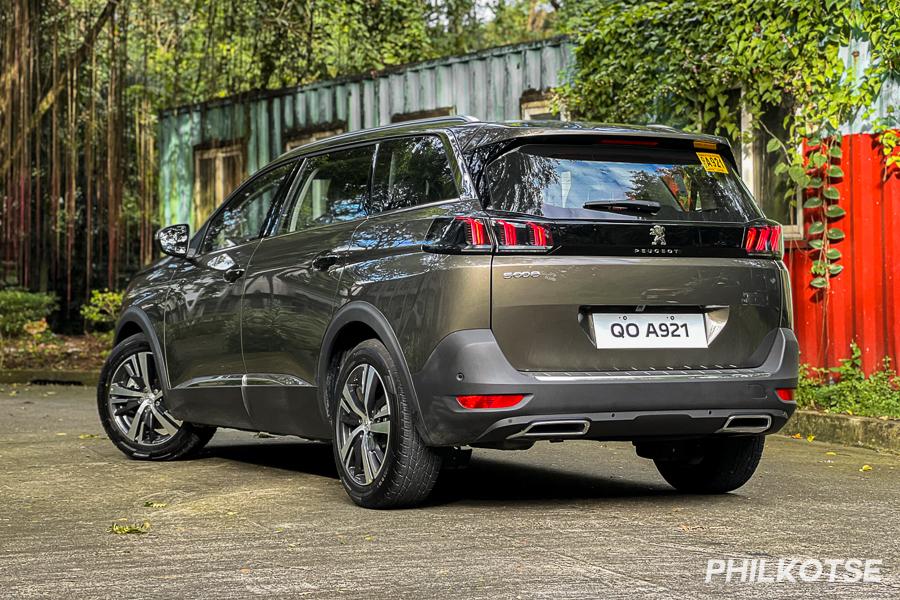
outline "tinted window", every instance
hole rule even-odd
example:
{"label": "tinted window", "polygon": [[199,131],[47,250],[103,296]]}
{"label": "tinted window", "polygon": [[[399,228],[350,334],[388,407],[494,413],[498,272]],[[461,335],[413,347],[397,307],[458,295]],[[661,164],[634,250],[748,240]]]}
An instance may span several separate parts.
{"label": "tinted window", "polygon": [[[743,222],[760,217],[761,213],[729,163],[714,152],[618,147],[526,145],[504,155],[489,164],[486,173],[491,208],[504,211],[531,214],[560,219],[676,220],[726,222]],[[632,200],[658,202],[661,208],[655,213],[603,209],[602,204]],[[582,208],[587,203],[593,203],[599,210]]]}
{"label": "tinted window", "polygon": [[279,228],[279,233],[295,232],[312,226],[355,219],[365,215],[364,208],[368,195],[368,183],[371,166],[373,147],[366,147],[320,155],[307,159],[295,201],[286,211]]}
{"label": "tinted window", "polygon": [[214,216],[207,229],[203,251],[207,252],[243,244],[259,237],[267,214],[281,186],[295,167],[295,163],[288,163],[261,175],[242,188],[230,199],[226,208]]}
{"label": "tinted window", "polygon": [[434,135],[389,141],[379,144],[373,183],[372,213],[399,208],[404,208],[437,201],[456,198],[458,194],[447,154],[440,139]]}

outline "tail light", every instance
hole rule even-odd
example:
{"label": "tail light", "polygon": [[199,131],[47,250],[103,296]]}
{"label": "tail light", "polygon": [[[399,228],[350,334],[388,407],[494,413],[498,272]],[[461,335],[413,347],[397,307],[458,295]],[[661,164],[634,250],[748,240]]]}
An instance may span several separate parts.
{"label": "tail light", "polygon": [[545,252],[553,248],[553,237],[548,225],[530,221],[496,220],[492,224],[498,241],[497,252]]}
{"label": "tail light", "polygon": [[744,243],[744,248],[749,255],[760,256],[774,256],[780,258],[783,254],[783,249],[781,245],[781,226],[777,225],[767,225],[763,226],[756,226],[747,228]]}
{"label": "tail light", "polygon": [[487,228],[482,220],[478,218],[463,216],[451,218],[439,218],[434,220],[423,244],[423,250],[430,252],[448,254],[459,254],[464,253],[487,254],[491,253],[494,247]]}
{"label": "tail light", "polygon": [[457,396],[457,401],[463,408],[470,409],[488,409],[509,408],[517,405],[523,401],[525,394],[504,394],[502,395],[467,395]]}
{"label": "tail light", "polygon": [[485,219],[467,216],[445,217],[435,219],[427,235],[423,249],[428,252],[452,254],[471,253],[539,253],[548,252],[554,248],[553,234],[549,224],[529,220],[507,219]]}

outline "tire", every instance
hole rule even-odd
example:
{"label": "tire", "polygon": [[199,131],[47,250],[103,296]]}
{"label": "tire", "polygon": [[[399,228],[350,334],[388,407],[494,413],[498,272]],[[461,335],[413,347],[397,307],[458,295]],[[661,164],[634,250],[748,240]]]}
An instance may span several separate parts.
{"label": "tire", "polygon": [[718,494],[730,492],[744,485],[753,475],[759,463],[763,451],[765,440],[764,436],[753,436],[716,439],[703,442],[691,460],[666,460],[658,458],[654,461],[659,472],[668,483],[681,492],[699,494]]}
{"label": "tire", "polygon": [[[203,448],[215,434],[215,428],[180,422],[167,412],[153,352],[144,334],[136,334],[124,340],[114,347],[101,371],[97,397],[100,421],[106,433],[115,446],[130,458],[148,460],[173,460],[189,457]],[[138,413],[143,416],[135,423]]]}
{"label": "tire", "polygon": [[425,445],[415,428],[408,391],[395,361],[382,343],[375,339],[362,342],[344,356],[330,402],[329,413],[333,415],[334,439],[332,446],[337,470],[345,490],[355,503],[365,508],[382,509],[414,506],[425,500],[433,488],[441,468],[440,454]]}

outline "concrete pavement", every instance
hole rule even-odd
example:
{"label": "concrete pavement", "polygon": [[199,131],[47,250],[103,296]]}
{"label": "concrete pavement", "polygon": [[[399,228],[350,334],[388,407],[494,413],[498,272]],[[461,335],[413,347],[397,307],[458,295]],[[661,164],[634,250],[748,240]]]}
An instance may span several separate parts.
{"label": "concrete pavement", "polygon": [[[630,444],[540,443],[528,452],[476,451],[468,470],[445,473],[430,505],[416,510],[382,512],[359,509],[349,501],[336,477],[329,446],[288,438],[262,439],[246,432],[220,431],[200,459],[171,463],[145,463],[126,459],[101,434],[93,390],[84,388],[0,386],[0,598],[160,598],[335,597],[464,598],[896,598],[900,597],[900,456],[777,437],[769,438],[761,467],[749,484],[732,494],[714,497],[684,497],[667,486],[650,462],[636,457]],[[745,558],[870,558],[883,560],[881,584],[803,583],[745,584],[704,581],[708,559]],[[146,523],[151,527],[145,535],[110,534],[111,523]]]}

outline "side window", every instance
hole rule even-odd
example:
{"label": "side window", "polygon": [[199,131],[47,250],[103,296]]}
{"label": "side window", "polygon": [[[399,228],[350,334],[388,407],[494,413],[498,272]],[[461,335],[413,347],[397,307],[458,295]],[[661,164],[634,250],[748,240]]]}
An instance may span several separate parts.
{"label": "side window", "polygon": [[366,147],[330,153],[309,158],[304,169],[294,204],[286,210],[278,229],[279,234],[294,232],[313,226],[356,219],[365,215],[364,209],[368,195],[369,174],[371,167],[373,147]]}
{"label": "side window", "polygon": [[296,163],[291,162],[263,174],[242,189],[230,199],[225,209],[215,215],[208,227],[202,251],[203,253],[239,245],[259,237],[267,214],[281,186],[288,178]]}
{"label": "side window", "polygon": [[427,203],[456,198],[458,193],[448,157],[441,140],[436,136],[423,136],[392,140],[379,144],[373,181],[372,214],[398,208],[405,208]]}

